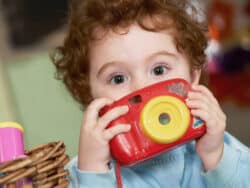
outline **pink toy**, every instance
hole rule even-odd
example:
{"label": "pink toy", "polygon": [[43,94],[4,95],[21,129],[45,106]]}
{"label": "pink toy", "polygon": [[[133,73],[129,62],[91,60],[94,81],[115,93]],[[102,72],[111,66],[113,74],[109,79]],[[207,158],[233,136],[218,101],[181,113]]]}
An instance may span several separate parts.
{"label": "pink toy", "polygon": [[5,123],[0,123],[0,163],[15,159],[24,155],[24,151],[23,134],[23,128],[18,124],[11,122],[3,122]]}
{"label": "pink toy", "polygon": [[[4,123],[0,123],[0,163],[16,159],[21,157],[25,157],[24,153],[23,130],[22,126],[16,123],[12,122],[2,122]],[[25,179],[24,179],[17,182],[17,188],[32,188],[32,184],[29,180]]]}

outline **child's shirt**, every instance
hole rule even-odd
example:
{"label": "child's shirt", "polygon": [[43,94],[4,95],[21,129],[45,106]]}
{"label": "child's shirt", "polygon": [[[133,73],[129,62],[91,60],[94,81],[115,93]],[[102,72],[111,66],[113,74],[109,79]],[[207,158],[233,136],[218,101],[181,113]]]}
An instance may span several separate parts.
{"label": "child's shirt", "polygon": [[[250,188],[250,149],[245,146],[226,132],[224,139],[224,148],[223,155],[221,160],[215,169],[205,172],[203,168],[202,162],[195,151],[195,143],[191,142],[175,149],[164,153],[158,156],[130,167],[122,167],[121,170],[123,188],[187,188],[191,187],[198,188]],[[106,173],[99,173],[86,171],[82,171],[77,168],[77,158],[75,157],[66,167],[69,171],[70,188],[117,188],[117,185],[115,171],[115,162],[111,163],[110,171]]]}

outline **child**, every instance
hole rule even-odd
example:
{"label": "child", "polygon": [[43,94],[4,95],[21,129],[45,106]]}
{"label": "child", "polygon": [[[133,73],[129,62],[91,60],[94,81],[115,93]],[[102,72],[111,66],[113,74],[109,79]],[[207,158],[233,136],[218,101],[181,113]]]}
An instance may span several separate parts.
{"label": "child", "polygon": [[111,121],[128,112],[128,106],[119,106],[101,117],[97,116],[100,109],[125,95],[144,87],[161,81],[176,78],[183,78],[192,84],[193,89],[188,95],[187,105],[191,110],[192,115],[200,117],[207,124],[207,133],[195,142],[189,143],[133,166],[121,168],[123,188],[161,188],[169,187],[176,188],[181,187],[186,188],[190,187],[201,188],[250,187],[249,179],[250,175],[250,158],[249,149],[225,132],[226,118],[217,101],[209,90],[199,82],[206,58],[204,53],[207,43],[200,23],[196,22],[194,16],[184,10],[194,10],[185,1],[167,0],[84,0],[73,6],[70,18],[68,35],[63,46],[59,48],[60,54],[59,58],[54,58],[55,64],[62,79],[73,96],[83,105],[89,104],[85,111],[80,136],[78,158],[74,158],[67,166],[70,173],[69,178],[71,187],[92,188],[106,187],[111,188],[117,187],[114,166],[115,162],[111,158],[109,147],[109,141],[116,135],[130,130],[130,125],[120,124],[111,128],[106,128]]}

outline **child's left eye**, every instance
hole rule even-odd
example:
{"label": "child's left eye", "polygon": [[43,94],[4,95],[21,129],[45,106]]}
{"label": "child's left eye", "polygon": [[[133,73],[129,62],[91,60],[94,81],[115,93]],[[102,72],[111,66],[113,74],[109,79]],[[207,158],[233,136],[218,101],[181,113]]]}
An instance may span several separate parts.
{"label": "child's left eye", "polygon": [[119,75],[116,75],[112,76],[109,82],[113,85],[118,85],[124,83],[126,80],[127,82],[127,77],[123,75],[117,74]]}
{"label": "child's left eye", "polygon": [[158,66],[154,68],[153,67],[152,74],[153,74],[157,76],[165,74],[168,70],[168,67],[161,65]]}

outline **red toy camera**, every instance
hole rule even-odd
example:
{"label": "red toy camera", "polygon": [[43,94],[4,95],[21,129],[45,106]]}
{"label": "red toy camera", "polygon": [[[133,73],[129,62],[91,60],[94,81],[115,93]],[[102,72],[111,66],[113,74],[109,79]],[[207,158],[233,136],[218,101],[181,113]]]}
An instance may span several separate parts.
{"label": "red toy camera", "polygon": [[129,109],[128,113],[112,121],[108,127],[114,126],[117,124],[121,124],[125,123],[131,125],[131,129],[129,132],[117,135],[111,140],[110,145],[112,156],[122,165],[131,165],[149,158],[201,136],[205,133],[206,129],[204,122],[198,118],[191,115],[190,110],[186,105],[185,101],[188,92],[191,88],[187,81],[180,79],[174,79],[165,81],[146,87],[124,97],[110,105],[103,108],[100,114],[102,115],[111,109],[117,106],[127,105]]}

